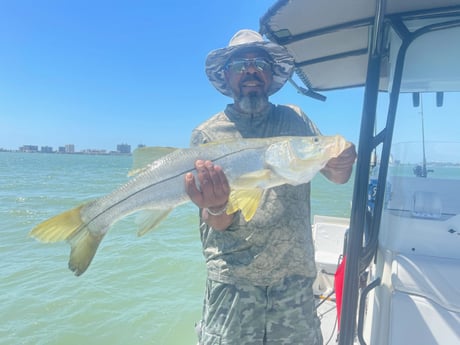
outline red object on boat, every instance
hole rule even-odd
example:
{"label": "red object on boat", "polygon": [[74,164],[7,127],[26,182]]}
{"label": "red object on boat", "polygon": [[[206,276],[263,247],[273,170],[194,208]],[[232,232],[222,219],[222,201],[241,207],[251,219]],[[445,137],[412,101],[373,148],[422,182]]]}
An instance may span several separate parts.
{"label": "red object on boat", "polygon": [[338,323],[338,330],[340,330],[340,321],[341,313],[342,301],[342,297],[344,281],[345,267],[346,261],[346,257],[344,256],[336,271],[335,275],[334,284],[336,299],[337,319]]}

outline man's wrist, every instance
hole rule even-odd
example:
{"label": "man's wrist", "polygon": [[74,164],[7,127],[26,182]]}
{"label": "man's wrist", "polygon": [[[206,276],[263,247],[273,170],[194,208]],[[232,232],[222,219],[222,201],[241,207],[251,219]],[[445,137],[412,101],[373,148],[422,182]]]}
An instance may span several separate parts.
{"label": "man's wrist", "polygon": [[227,201],[224,205],[216,207],[213,207],[205,208],[205,211],[210,215],[215,216],[219,216],[227,212],[228,203]]}

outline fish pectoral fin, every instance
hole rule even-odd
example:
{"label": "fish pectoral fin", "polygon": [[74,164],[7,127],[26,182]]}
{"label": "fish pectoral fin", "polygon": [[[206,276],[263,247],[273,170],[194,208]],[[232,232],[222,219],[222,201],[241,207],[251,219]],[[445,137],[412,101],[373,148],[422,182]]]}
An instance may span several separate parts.
{"label": "fish pectoral fin", "polygon": [[241,189],[233,190],[230,194],[227,209],[227,214],[231,214],[239,210],[240,210],[246,222],[250,221],[253,217],[259,205],[263,192],[263,188],[253,188],[251,189]]}
{"label": "fish pectoral fin", "polygon": [[82,205],[78,207],[62,213],[43,222],[34,228],[30,233],[31,236],[43,242],[55,242],[67,240],[71,247],[71,252],[69,260],[69,269],[73,271],[78,276],[85,272],[90,264],[103,237],[106,232],[101,232],[100,236],[96,236],[90,232],[87,226],[83,221],[81,217],[81,209],[86,205]]}
{"label": "fish pectoral fin", "polygon": [[140,147],[133,152],[133,165],[132,170],[129,171],[128,176],[136,175],[142,172],[147,169],[150,164],[159,159],[176,150],[178,148],[170,147]]}
{"label": "fish pectoral fin", "polygon": [[260,170],[242,175],[235,180],[232,184],[235,188],[231,191],[227,208],[227,214],[232,214],[240,209],[245,221],[250,221],[253,217],[259,205],[263,193],[263,189],[261,186],[265,185],[272,178],[272,172],[268,168]]}
{"label": "fish pectoral fin", "polygon": [[138,236],[142,236],[152,230],[167,217],[172,210],[172,207],[167,209],[149,209],[138,212],[135,222],[139,227]]}

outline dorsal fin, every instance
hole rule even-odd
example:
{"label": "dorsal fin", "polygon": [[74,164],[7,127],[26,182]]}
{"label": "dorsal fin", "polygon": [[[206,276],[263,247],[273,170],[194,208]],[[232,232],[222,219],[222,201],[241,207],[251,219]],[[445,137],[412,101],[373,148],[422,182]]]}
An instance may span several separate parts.
{"label": "dorsal fin", "polygon": [[136,175],[144,170],[152,163],[156,160],[161,158],[174,151],[178,148],[170,147],[157,147],[159,146],[152,147],[145,147],[141,147],[136,149],[133,153],[133,166],[131,170],[128,174],[128,176]]}

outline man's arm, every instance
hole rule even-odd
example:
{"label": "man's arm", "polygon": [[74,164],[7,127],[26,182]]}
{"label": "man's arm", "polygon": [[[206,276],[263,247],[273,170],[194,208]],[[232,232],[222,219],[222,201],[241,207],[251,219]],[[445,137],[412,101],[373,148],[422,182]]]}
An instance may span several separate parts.
{"label": "man's arm", "polygon": [[343,151],[338,157],[330,159],[325,167],[321,171],[322,174],[331,181],[340,184],[346,183],[349,179],[351,175],[353,165],[356,159],[356,150],[354,144],[349,143],[350,146]]}

